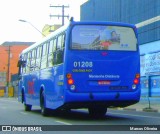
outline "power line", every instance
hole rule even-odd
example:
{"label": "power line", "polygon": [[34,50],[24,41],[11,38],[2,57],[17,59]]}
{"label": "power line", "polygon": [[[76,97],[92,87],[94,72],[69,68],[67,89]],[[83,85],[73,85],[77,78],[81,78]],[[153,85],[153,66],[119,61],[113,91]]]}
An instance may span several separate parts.
{"label": "power line", "polygon": [[50,18],[53,17],[59,17],[57,18],[62,17],[62,27],[64,24],[64,18],[67,18],[65,17],[69,18],[69,15],[65,15],[64,10],[65,8],[69,8],[69,6],[63,6],[65,5],[59,6],[54,6],[50,5],[50,7],[57,8],[62,8],[62,14],[60,15],[52,15],[51,13]]}

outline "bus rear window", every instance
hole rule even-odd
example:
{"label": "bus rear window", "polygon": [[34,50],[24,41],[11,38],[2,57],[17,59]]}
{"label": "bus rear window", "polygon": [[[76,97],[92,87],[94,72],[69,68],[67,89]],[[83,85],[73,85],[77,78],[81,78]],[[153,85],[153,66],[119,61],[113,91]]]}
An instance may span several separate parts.
{"label": "bus rear window", "polygon": [[129,27],[115,26],[110,26],[92,25],[77,25],[73,27],[72,32],[72,38],[71,49],[78,50],[113,50],[130,51],[136,51],[137,49],[137,40],[133,29]]}

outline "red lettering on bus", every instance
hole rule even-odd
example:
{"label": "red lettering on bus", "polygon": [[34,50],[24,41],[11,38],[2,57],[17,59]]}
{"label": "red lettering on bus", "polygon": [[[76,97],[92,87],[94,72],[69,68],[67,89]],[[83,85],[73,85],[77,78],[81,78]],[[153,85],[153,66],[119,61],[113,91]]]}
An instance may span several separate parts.
{"label": "red lettering on bus", "polygon": [[34,82],[30,81],[28,83],[28,93],[30,94],[34,94]]}

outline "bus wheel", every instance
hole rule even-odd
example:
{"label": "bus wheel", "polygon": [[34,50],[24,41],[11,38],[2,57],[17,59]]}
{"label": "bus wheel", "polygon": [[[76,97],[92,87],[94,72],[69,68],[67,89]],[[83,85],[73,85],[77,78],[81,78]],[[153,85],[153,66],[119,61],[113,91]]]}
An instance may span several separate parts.
{"label": "bus wheel", "polygon": [[25,111],[31,111],[32,105],[24,104],[24,107]]}
{"label": "bus wheel", "polygon": [[88,109],[90,116],[95,117],[99,117],[97,118],[101,117],[104,117],[107,111],[107,108],[106,107],[102,107],[96,106],[98,107],[89,107]]}
{"label": "bus wheel", "polygon": [[44,93],[43,91],[40,97],[40,103],[41,109],[41,113],[43,116],[47,116],[49,113],[49,109],[45,107]]}
{"label": "bus wheel", "polygon": [[25,103],[25,97],[23,89],[22,91],[22,103],[24,103],[24,110],[27,111],[31,111],[32,107],[32,105],[29,105]]}
{"label": "bus wheel", "polygon": [[22,96],[21,101],[23,105],[24,99],[24,91],[22,89]]}

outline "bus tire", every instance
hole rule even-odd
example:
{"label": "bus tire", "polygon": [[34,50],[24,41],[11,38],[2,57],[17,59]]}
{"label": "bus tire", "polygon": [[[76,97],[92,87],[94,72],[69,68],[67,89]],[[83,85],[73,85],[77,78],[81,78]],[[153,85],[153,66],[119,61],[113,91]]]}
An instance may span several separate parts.
{"label": "bus tire", "polygon": [[25,103],[25,97],[24,90],[22,90],[22,103],[24,103],[24,110],[27,111],[31,111],[32,107],[32,105],[29,105]]}
{"label": "bus tire", "polygon": [[24,107],[25,111],[31,111],[32,107],[32,105],[24,104]]}
{"label": "bus tire", "polygon": [[103,106],[99,107],[98,106],[96,107],[90,107],[88,108],[89,114],[92,118],[93,117],[98,118],[96,117],[100,118],[98,117],[104,117],[107,111],[107,107],[101,107]]}
{"label": "bus tire", "polygon": [[23,105],[24,102],[24,90],[22,90],[22,96],[21,101]]}
{"label": "bus tire", "polygon": [[48,116],[50,112],[49,113],[49,109],[45,107],[45,102],[44,95],[44,91],[42,91],[40,98],[40,102],[41,110],[41,114],[44,116]]}

